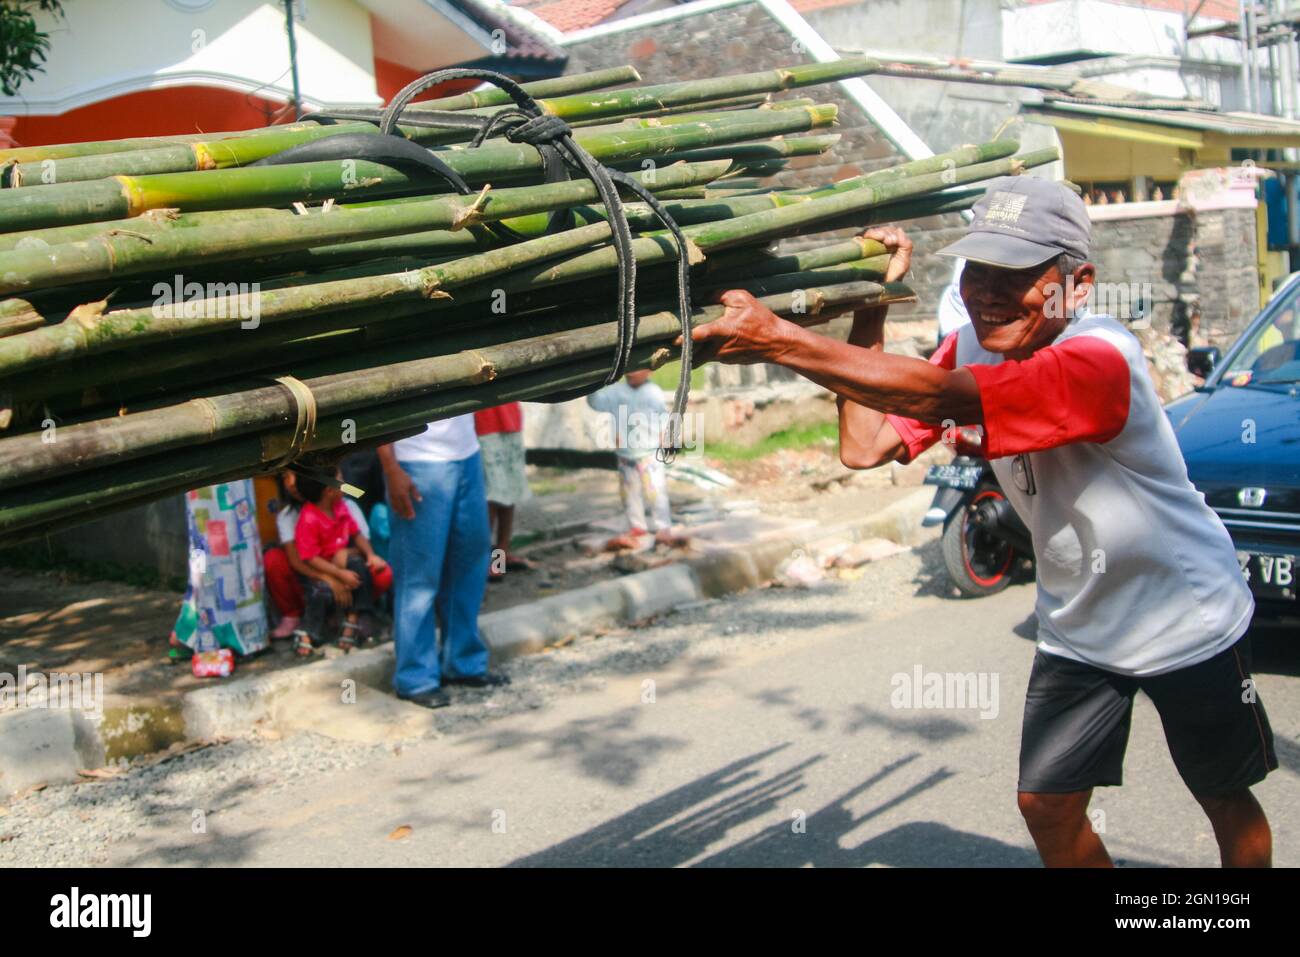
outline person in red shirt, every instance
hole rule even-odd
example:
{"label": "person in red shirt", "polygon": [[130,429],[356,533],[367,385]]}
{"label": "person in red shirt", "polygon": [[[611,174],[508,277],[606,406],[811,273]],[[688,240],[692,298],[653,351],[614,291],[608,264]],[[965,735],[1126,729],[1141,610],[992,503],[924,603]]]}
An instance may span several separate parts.
{"label": "person in red shirt", "polygon": [[327,616],[336,609],[344,610],[344,620],[340,628],[339,645],[345,652],[354,648],[362,630],[361,615],[371,615],[376,587],[384,591],[391,583],[391,570],[383,558],[377,555],[349,512],[338,489],[301,475],[297,480],[297,489],[304,502],[295,530],[294,543],[300,560],[320,577],[303,579],[305,606],[300,627],[294,634],[294,651],[301,656],[311,655],[315,644],[322,641]]}
{"label": "person in red shirt", "polygon": [[[272,639],[291,639],[299,628],[304,610],[303,580],[323,578],[321,574],[304,563],[298,554],[295,539],[298,518],[305,503],[297,489],[297,473],[284,469],[276,477],[278,492],[275,512],[278,543],[264,550],[263,561],[266,590],[279,617],[278,625],[271,633]],[[363,535],[369,540],[370,530],[361,507],[345,496],[342,501]],[[390,571],[374,576],[373,597],[378,601],[386,592],[391,582]],[[363,631],[367,623],[362,620]]]}
{"label": "person in red shirt", "polygon": [[475,427],[478,435],[483,462],[490,523],[494,532],[494,546],[489,571],[489,582],[501,581],[505,571],[533,568],[532,562],[510,553],[515,507],[530,496],[525,469],[526,462],[523,438],[522,406],[518,401],[475,412]]}

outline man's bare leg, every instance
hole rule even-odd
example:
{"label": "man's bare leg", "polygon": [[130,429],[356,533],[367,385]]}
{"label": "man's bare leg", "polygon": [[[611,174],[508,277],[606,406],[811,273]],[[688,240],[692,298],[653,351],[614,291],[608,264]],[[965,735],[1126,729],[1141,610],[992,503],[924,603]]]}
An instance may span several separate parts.
{"label": "man's bare leg", "polygon": [[1045,867],[1112,867],[1113,863],[1086,813],[1092,794],[1092,789],[1082,791],[1059,793],[1018,792],[1018,804]]}
{"label": "man's bare leg", "polygon": [[1219,848],[1223,867],[1272,867],[1272,844],[1270,827],[1263,809],[1248,788],[1220,797],[1196,797],[1212,825]]}

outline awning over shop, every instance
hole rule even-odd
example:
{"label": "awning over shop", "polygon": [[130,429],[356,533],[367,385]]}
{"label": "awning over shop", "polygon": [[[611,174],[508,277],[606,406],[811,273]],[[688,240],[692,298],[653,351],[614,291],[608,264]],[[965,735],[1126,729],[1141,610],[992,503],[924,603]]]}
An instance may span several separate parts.
{"label": "awning over shop", "polygon": [[1046,123],[1060,130],[1078,134],[1165,145],[1199,152],[1224,153],[1232,149],[1276,149],[1300,146],[1300,122],[1250,113],[1134,108],[1049,99],[1039,104],[1022,103],[1021,112],[1028,117]]}

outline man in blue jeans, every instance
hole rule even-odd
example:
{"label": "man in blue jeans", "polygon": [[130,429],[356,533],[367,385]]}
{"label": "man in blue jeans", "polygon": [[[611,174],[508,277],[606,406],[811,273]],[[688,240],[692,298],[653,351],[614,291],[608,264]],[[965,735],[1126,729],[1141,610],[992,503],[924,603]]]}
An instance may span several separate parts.
{"label": "man in blue jeans", "polygon": [[390,559],[394,574],[395,690],[398,697],[429,708],[440,708],[450,703],[444,684],[489,687],[508,683],[508,677],[488,672],[488,650],[480,637],[477,618],[487,585],[491,543],[482,463],[472,414],[429,423],[425,432],[379,448],[392,516]]}

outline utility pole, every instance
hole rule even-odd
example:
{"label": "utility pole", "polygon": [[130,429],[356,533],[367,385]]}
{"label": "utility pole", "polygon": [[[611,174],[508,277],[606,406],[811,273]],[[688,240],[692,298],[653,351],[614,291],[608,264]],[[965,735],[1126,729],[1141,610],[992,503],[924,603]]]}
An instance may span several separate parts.
{"label": "utility pole", "polygon": [[1241,46],[1241,82],[1242,94],[1247,112],[1256,112],[1256,106],[1252,95],[1251,72],[1250,68],[1251,46],[1247,32],[1247,4],[1254,0],[1239,0],[1239,35]]}
{"label": "utility pole", "polygon": [[283,0],[286,18],[286,30],[288,38],[290,65],[295,121],[300,120],[302,116],[302,107],[297,60],[297,52],[294,22],[294,0]]}

